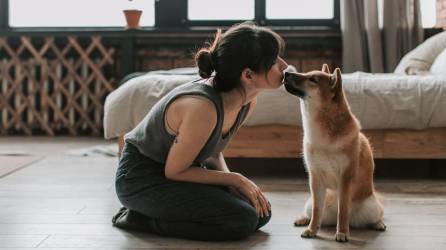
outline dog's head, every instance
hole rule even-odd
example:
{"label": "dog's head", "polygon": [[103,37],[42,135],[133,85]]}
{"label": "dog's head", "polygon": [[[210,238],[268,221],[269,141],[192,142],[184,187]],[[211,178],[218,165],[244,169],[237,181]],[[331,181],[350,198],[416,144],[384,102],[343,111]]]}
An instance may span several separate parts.
{"label": "dog's head", "polygon": [[299,73],[285,72],[284,85],[288,92],[299,97],[305,101],[316,102],[322,104],[329,102],[336,102],[342,100],[343,96],[341,72],[339,68],[336,68],[332,75],[330,72],[327,64],[323,64],[322,71],[313,71],[306,73]]}

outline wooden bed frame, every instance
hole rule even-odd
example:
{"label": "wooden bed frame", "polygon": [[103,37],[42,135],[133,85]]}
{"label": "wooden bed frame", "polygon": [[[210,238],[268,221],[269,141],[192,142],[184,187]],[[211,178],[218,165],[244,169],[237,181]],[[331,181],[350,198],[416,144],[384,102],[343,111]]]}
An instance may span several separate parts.
{"label": "wooden bed frame", "polygon": [[[374,130],[363,130],[364,134],[368,137],[372,145],[375,159],[446,159],[446,127],[440,128],[431,128],[423,130],[392,129]],[[278,125],[267,125],[263,126],[241,127],[224,152],[225,157],[264,158],[294,158],[301,157],[302,141],[302,129],[296,126]],[[123,136],[118,137],[119,151],[120,153],[124,143]]]}

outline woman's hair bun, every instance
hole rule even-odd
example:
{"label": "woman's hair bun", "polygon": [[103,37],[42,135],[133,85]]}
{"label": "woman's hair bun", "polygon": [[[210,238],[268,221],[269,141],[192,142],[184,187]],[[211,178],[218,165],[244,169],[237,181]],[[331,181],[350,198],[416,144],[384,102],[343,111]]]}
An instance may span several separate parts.
{"label": "woman's hair bun", "polygon": [[212,55],[209,49],[207,49],[203,48],[198,51],[195,56],[195,60],[199,70],[199,75],[203,78],[210,78],[215,69],[213,63]]}

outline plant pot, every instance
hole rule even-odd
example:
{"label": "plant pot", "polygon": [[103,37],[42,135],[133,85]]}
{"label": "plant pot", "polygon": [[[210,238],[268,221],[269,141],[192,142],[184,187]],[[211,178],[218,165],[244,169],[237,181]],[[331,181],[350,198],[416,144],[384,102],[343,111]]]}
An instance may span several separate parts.
{"label": "plant pot", "polygon": [[123,10],[126,20],[127,24],[126,28],[129,29],[139,29],[140,27],[139,23],[141,15],[142,15],[142,11],[140,10],[132,9],[134,10]]}

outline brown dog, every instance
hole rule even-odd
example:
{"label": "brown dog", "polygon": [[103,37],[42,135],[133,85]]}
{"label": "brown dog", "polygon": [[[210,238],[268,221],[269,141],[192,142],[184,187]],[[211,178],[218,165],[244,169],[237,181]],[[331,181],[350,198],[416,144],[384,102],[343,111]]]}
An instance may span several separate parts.
{"label": "brown dog", "polygon": [[285,87],[288,92],[299,97],[303,123],[304,136],[303,143],[304,161],[309,174],[309,183],[312,197],[306,202],[304,214],[295,221],[296,226],[309,225],[301,236],[307,238],[315,237],[321,224],[326,225],[337,224],[336,241],[343,242],[348,241],[349,233],[349,226],[356,227],[370,227],[374,229],[383,231],[387,228],[383,222],[383,207],[375,192],[373,181],[374,164],[371,147],[367,139],[360,131],[360,124],[351,111],[343,90],[340,70],[337,67],[333,74],[330,74],[328,66],[324,63],[322,71],[313,71],[305,74],[295,73],[285,73]]}

